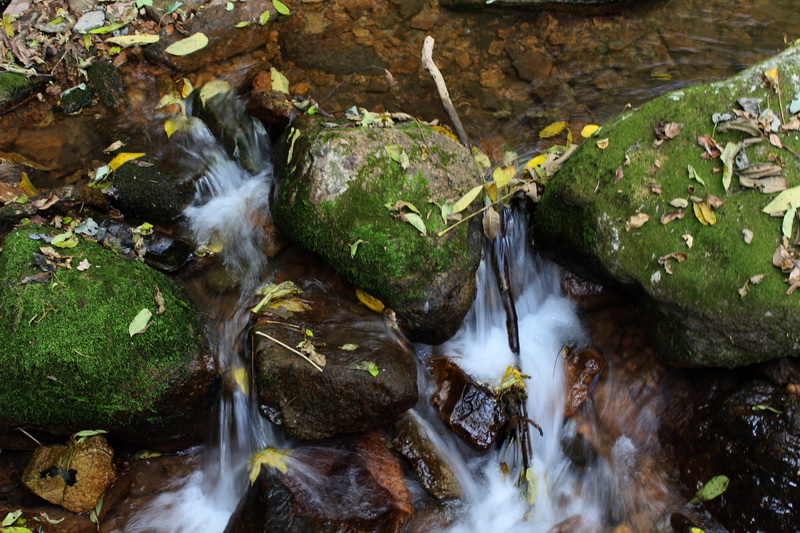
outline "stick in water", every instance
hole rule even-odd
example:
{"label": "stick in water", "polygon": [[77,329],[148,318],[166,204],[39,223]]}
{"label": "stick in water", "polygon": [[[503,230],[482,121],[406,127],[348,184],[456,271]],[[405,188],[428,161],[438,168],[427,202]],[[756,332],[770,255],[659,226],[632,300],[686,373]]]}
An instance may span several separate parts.
{"label": "stick in water", "polygon": [[470,149],[470,143],[459,117],[451,100],[443,77],[440,71],[432,59],[432,52],[434,44],[434,40],[432,36],[427,36],[424,41],[422,51],[422,65],[425,70],[429,72],[435,84],[441,100],[446,112],[456,131],[458,137],[462,145]]}

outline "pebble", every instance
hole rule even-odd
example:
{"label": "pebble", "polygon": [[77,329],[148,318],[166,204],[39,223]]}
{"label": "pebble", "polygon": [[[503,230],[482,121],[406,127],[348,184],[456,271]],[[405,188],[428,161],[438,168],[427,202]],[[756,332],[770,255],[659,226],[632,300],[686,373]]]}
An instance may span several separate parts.
{"label": "pebble", "polygon": [[90,11],[82,15],[73,28],[73,32],[83,34],[103,26],[105,22],[105,13],[102,11],[96,10],[98,11]]}

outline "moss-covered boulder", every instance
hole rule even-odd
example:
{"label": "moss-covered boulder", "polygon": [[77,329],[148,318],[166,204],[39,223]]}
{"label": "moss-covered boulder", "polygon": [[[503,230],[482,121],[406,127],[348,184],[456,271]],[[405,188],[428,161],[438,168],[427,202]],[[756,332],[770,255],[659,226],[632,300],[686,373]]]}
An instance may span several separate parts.
{"label": "moss-covered boulder", "polygon": [[39,77],[29,78],[22,74],[7,72],[0,72],[0,112],[4,112],[13,105],[29,95],[47,82],[47,78]]}
{"label": "moss-covered boulder", "polygon": [[[675,364],[736,367],[783,356],[797,356],[800,349],[800,305],[797,294],[787,295],[786,275],[772,265],[772,257],[781,239],[781,219],[762,214],[762,208],[776,196],[745,187],[741,175],[758,163],[777,164],[789,187],[800,185],[798,118],[791,113],[799,104],[789,104],[800,90],[800,48],[795,47],[726,81],[674,91],[617,117],[577,150],[546,189],[536,217],[537,243],[585,274],[599,275],[643,291],[657,319],[656,333],[666,354]],[[742,148],[751,167],[737,166],[729,190],[723,186],[724,164],[718,157],[706,157],[697,137],[710,134],[723,150],[730,142],[735,144],[754,137],[760,141]],[[745,128],[754,121],[744,109],[752,103],[741,98],[760,98],[760,113],[772,108],[777,119],[790,130],[780,129],[771,117],[749,133],[731,127],[739,113]],[[782,96],[769,86],[763,73],[776,66]],[[713,199],[712,194],[725,202],[715,209],[693,201]],[[702,223],[703,209],[710,209],[717,221],[714,225]],[[788,148],[782,149],[769,142],[771,132],[775,141]],[[744,230],[752,231],[753,239],[748,245]],[[690,165],[705,184],[691,177]],[[680,123],[680,133],[669,123]]]}
{"label": "moss-covered boulder", "polygon": [[[439,344],[456,332],[474,297],[475,289],[474,274],[480,259],[480,228],[478,222],[462,224],[441,237],[437,233],[445,227],[438,204],[455,201],[482,181],[470,152],[451,139],[415,122],[384,128],[326,123],[311,116],[296,121],[284,138],[275,160],[279,188],[275,209],[276,224],[294,242],[318,254],[352,283],[378,298],[396,312],[399,323],[410,339]],[[426,234],[402,218],[412,219],[418,209]]]}
{"label": "moss-covered boulder", "polygon": [[[151,448],[170,449],[202,442],[208,422],[207,412],[213,405],[216,365],[211,358],[198,315],[180,289],[166,276],[142,264],[124,260],[92,241],[77,237],[75,246],[62,248],[45,241],[61,232],[49,227],[29,225],[7,234],[0,255],[0,338],[4,339],[0,357],[4,378],[0,383],[0,447],[21,446],[26,438],[13,428],[23,427],[41,440],[86,429],[109,429],[111,438]],[[144,332],[131,334],[129,326],[143,308],[153,313]]]}

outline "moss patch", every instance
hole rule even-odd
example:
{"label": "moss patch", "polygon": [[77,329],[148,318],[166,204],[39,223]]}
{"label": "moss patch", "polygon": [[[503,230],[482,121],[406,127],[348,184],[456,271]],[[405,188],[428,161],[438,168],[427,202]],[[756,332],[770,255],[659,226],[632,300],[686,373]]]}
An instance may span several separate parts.
{"label": "moss patch", "polygon": [[[28,238],[31,233],[57,234],[52,227],[27,226],[12,232],[6,237],[0,257],[0,333],[3,339],[3,349],[0,353],[4,374],[0,387],[0,421],[10,424],[55,425],[84,424],[87,428],[125,425],[135,414],[150,411],[172,381],[185,377],[189,364],[206,348],[198,316],[181,292],[170,279],[142,264],[123,260],[94,242],[82,238],[74,249],[55,249],[63,256],[72,256],[72,269],[57,268],[50,283],[19,283],[24,279],[42,271],[30,263],[44,242]],[[130,338],[127,326],[143,307],[153,311],[152,325],[143,333]],[[160,315],[155,314],[154,289],[156,285],[164,296],[166,311]],[[84,258],[92,264],[88,270],[79,271],[75,268]]]}
{"label": "moss patch", "polygon": [[[537,217],[537,231],[544,246],[563,251],[571,248],[580,259],[601,264],[606,274],[619,281],[641,287],[655,302],[662,319],[662,337],[674,356],[686,363],[734,366],[795,354],[800,346],[796,297],[787,297],[783,274],[770,263],[780,238],[780,220],[761,213],[761,209],[775,196],[740,187],[736,176],[728,193],[723,189],[720,159],[704,160],[696,137],[710,133],[722,146],[750,137],[741,131],[716,132],[710,116],[737,108],[736,100],[743,97],[762,98],[762,109],[770,107],[780,115],[776,94],[761,84],[761,76],[766,69],[778,65],[785,103],[799,90],[800,52],[796,47],[725,82],[698,86],[665,95],[615,119],[601,130],[597,138],[609,137],[608,149],[600,150],[593,139],[586,141],[558,174],[545,193]],[[702,225],[689,205],[684,218],[664,225],[659,220],[664,213],[677,210],[667,204],[674,198],[704,197],[709,193],[720,197],[726,203],[716,211],[717,223],[711,227]],[[784,164],[783,173],[790,187],[800,185],[799,161],[787,150],[780,150],[765,142],[745,149],[750,163],[765,162],[777,156]],[[653,127],[660,122],[682,122],[681,134],[655,148]],[[672,262],[673,275],[668,275],[658,259],[675,251],[688,254],[684,263]],[[639,229],[625,231],[625,221],[639,212],[649,214],[650,220]],[[750,277],[760,274],[768,275],[743,298],[737,292]],[[797,152],[800,148],[798,132],[779,135],[783,143]],[[689,164],[702,176],[705,186],[689,178]],[[743,241],[742,229],[749,229],[756,235],[749,246]],[[688,248],[682,235],[693,236],[693,248]],[[652,183],[659,184],[662,194],[652,193]],[[617,168],[625,175],[617,181]]]}

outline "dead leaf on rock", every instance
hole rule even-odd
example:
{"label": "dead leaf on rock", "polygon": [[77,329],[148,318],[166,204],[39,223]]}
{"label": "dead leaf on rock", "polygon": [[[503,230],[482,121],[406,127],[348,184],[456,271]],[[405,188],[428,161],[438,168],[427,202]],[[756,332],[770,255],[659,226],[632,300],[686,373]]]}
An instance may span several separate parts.
{"label": "dead leaf on rock", "polygon": [[484,214],[483,217],[483,228],[484,234],[488,239],[493,241],[497,235],[500,219],[499,215],[495,209],[490,206]]}
{"label": "dead leaf on rock", "polygon": [[673,273],[671,264],[669,260],[672,259],[680,263],[684,261],[688,258],[687,254],[683,252],[673,252],[663,256],[658,259],[658,263],[664,267],[666,273],[671,275]]}
{"label": "dead leaf on rock", "polygon": [[652,193],[657,195],[661,195],[662,193],[662,189],[660,184],[658,183],[650,183],[649,186]]}
{"label": "dead leaf on rock", "polygon": [[629,220],[625,224],[625,228],[628,232],[632,229],[637,229],[643,226],[649,219],[649,215],[642,213],[638,213],[635,215],[631,216]]}
{"label": "dead leaf on rock", "polygon": [[681,209],[677,210],[679,211],[674,211],[665,213],[661,216],[660,220],[661,224],[666,224],[674,220],[683,219],[686,213]]}

